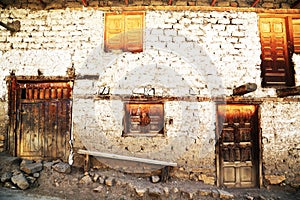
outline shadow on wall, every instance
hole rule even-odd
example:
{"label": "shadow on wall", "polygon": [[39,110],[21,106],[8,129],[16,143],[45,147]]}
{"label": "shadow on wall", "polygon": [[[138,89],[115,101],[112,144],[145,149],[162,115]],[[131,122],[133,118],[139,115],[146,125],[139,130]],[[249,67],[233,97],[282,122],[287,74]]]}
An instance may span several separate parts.
{"label": "shadow on wall", "polygon": [[[82,113],[73,113],[74,122],[77,126],[75,132],[80,132],[79,141],[89,150],[162,160],[175,161],[185,154],[194,154],[198,158],[210,157],[210,162],[214,162],[214,145],[215,135],[214,131],[215,111],[215,106],[213,102],[198,102],[196,96],[210,97],[220,96],[224,94],[221,77],[217,77],[217,71],[202,45],[198,42],[183,36],[186,42],[169,40],[173,43],[163,48],[160,44],[146,42],[153,41],[151,33],[145,39],[146,44],[142,53],[119,52],[121,51],[106,53],[99,47],[94,49],[86,60],[85,68],[77,70],[77,74],[81,77],[94,74],[99,74],[99,80],[87,80],[83,82],[90,82],[96,92],[105,88],[109,88],[109,97],[116,97],[109,100],[102,99],[93,101],[74,99],[74,107],[91,107],[91,105],[83,105],[82,102],[94,104],[94,116],[88,115],[92,118],[82,118]],[[166,137],[122,137],[124,109],[123,96],[140,96],[134,92],[140,88],[154,88],[155,92],[152,96],[161,98],[174,97],[181,97],[179,101],[164,101],[165,119],[172,119],[172,125],[165,124]],[[77,88],[81,87],[80,82],[77,82]],[[91,123],[97,121],[98,127]],[[146,30],[148,34],[154,30]],[[110,166],[110,161],[104,163]],[[123,170],[134,170],[133,168]],[[83,95],[92,95],[87,93]]]}

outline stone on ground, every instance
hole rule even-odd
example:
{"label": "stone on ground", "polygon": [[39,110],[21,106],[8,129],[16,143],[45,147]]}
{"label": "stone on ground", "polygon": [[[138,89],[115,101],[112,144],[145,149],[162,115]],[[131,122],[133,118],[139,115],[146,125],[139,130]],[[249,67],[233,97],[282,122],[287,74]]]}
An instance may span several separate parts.
{"label": "stone on ground", "polygon": [[67,163],[61,162],[59,162],[55,164],[52,166],[52,170],[53,169],[58,172],[63,173],[67,173],[67,174],[71,173],[71,166]]}
{"label": "stone on ground", "polygon": [[149,195],[157,196],[161,196],[163,193],[163,192],[160,188],[156,187],[152,187],[150,188],[149,189]]}
{"label": "stone on ground", "polygon": [[151,176],[151,182],[154,183],[158,183],[160,181],[160,177],[158,176]]}
{"label": "stone on ground", "polygon": [[2,174],[1,178],[1,182],[5,182],[10,180],[12,176],[12,173],[10,172],[4,172],[6,173]]}
{"label": "stone on ground", "polygon": [[115,179],[111,177],[110,177],[105,180],[105,184],[108,186],[113,186],[115,181]]}
{"label": "stone on ground", "polygon": [[146,192],[148,190],[144,188],[135,188],[135,190],[138,196],[142,197],[142,195],[143,197]]}
{"label": "stone on ground", "polygon": [[38,163],[23,163],[23,160],[22,162],[23,164],[20,165],[20,170],[21,170],[26,173],[29,174],[33,174],[37,172],[40,172],[43,168],[42,162],[41,164],[40,162]]}
{"label": "stone on ground", "polygon": [[219,194],[221,199],[234,199],[234,195],[226,191],[222,190],[218,190]]}
{"label": "stone on ground", "polygon": [[92,180],[90,176],[88,175],[86,175],[82,178],[81,179],[79,182],[81,184],[88,184],[92,183]]}
{"label": "stone on ground", "polygon": [[27,180],[23,174],[21,173],[17,175],[14,175],[11,179],[11,181],[21,189],[24,190],[28,188],[29,188],[30,185],[29,184]]}
{"label": "stone on ground", "polygon": [[103,190],[103,186],[101,185],[97,186],[99,187],[93,189],[94,192],[101,192]]}

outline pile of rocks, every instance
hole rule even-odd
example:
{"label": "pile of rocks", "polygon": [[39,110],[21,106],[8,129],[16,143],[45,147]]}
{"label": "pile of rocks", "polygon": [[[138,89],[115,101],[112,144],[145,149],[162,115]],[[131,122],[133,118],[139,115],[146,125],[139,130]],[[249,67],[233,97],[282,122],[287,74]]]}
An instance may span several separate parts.
{"label": "pile of rocks", "polygon": [[4,187],[5,187],[24,190],[28,189],[28,188],[37,186],[37,180],[40,176],[40,172],[44,169],[53,169],[56,171],[64,173],[70,173],[71,171],[71,167],[70,165],[59,160],[54,161],[50,162],[44,161],[37,161],[22,159],[24,160],[18,159],[16,159],[15,162],[12,167],[8,168],[1,173],[0,176]]}
{"label": "pile of rocks", "polygon": [[123,190],[130,191],[133,196],[134,194],[136,198],[148,198],[148,197],[176,199],[198,199],[198,198],[207,200],[212,199],[233,199],[235,198],[234,194],[228,192],[209,185],[204,186],[196,185],[192,188],[184,186],[184,183],[180,181],[168,181],[167,183],[163,183],[160,176],[155,175],[148,177],[131,178],[123,173],[123,175],[111,173],[105,173],[105,171],[95,171],[91,170],[91,171],[85,173],[78,181],[79,184],[85,185],[89,185],[94,188],[91,190],[96,193],[100,193],[104,191],[109,191],[113,188],[122,188]]}

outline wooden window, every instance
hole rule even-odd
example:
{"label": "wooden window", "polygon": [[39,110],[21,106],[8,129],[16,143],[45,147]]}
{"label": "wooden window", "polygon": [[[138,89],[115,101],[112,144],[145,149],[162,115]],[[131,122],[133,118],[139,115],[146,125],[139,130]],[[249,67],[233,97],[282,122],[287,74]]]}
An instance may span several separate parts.
{"label": "wooden window", "polygon": [[300,19],[292,19],[292,30],[294,30],[290,33],[292,33],[293,44],[292,42],[293,46],[293,49],[294,53],[300,53]]}
{"label": "wooden window", "polygon": [[123,136],[156,136],[163,135],[164,131],[164,108],[163,103],[158,102],[132,102],[128,103],[125,103],[124,130]]}
{"label": "wooden window", "polygon": [[144,18],[144,12],[125,12],[123,13],[105,13],[105,51],[107,52],[111,50],[121,50],[131,52],[143,52],[143,40]]}
{"label": "wooden window", "polygon": [[261,17],[259,21],[260,35],[262,51],[262,61],[261,65],[262,75],[262,86],[267,87],[272,87],[293,86],[295,85],[293,64],[292,64],[291,60],[293,53],[300,53],[300,19],[294,19],[288,16],[280,16],[276,17],[272,16],[268,16],[266,17]]}

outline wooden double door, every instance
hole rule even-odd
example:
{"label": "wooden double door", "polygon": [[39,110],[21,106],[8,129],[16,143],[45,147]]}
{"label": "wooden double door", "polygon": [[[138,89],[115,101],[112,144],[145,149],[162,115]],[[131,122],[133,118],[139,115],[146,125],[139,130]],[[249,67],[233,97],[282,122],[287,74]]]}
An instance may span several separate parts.
{"label": "wooden double door", "polygon": [[217,135],[218,139],[217,148],[218,177],[219,185],[232,188],[255,187],[259,186],[259,170],[260,150],[259,139],[258,118],[257,105],[229,104],[226,105],[218,105],[217,112],[218,120]]}
{"label": "wooden double door", "polygon": [[13,154],[22,158],[35,159],[61,159],[66,161],[68,157],[70,144],[69,146],[71,127],[72,86],[74,84],[70,81],[19,81],[15,79],[11,79],[10,106],[10,119],[11,117],[9,136],[9,151]]}

